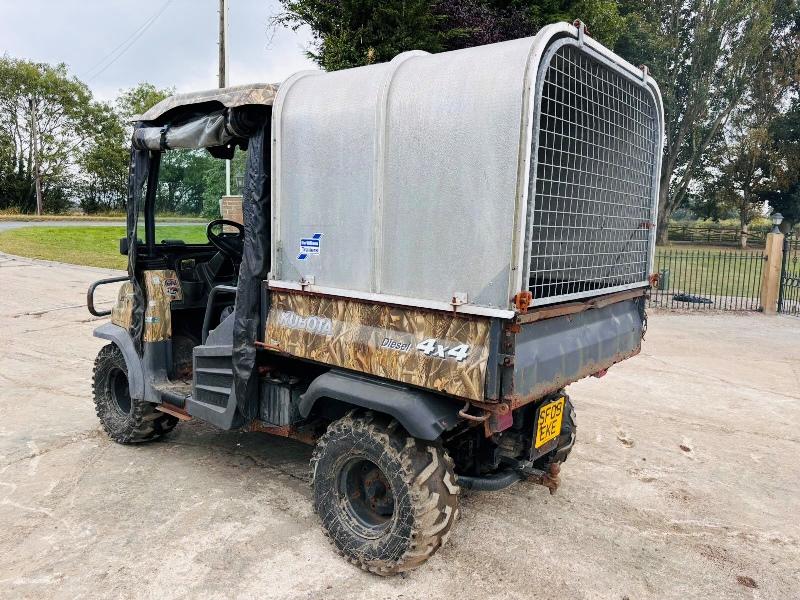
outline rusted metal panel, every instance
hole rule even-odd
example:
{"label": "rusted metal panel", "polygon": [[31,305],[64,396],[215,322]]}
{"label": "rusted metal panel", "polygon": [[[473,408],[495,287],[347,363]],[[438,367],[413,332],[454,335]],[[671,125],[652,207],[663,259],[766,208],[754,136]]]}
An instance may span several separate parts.
{"label": "rusted metal panel", "polygon": [[483,399],[489,349],[490,319],[438,311],[431,311],[294,292],[272,292],[265,334],[266,348],[295,356],[431,389],[459,397],[476,400]]}
{"label": "rusted metal panel", "polygon": [[247,427],[247,431],[267,433],[272,435],[294,439],[308,445],[314,445],[319,436],[315,430],[311,427],[275,426],[260,420],[253,420]]}
{"label": "rusted metal panel", "polygon": [[143,273],[146,304],[144,330],[143,338],[145,342],[155,342],[171,339],[171,310],[170,306],[172,301],[179,301],[183,299],[183,295],[177,275],[174,270],[150,270]]}
{"label": "rusted metal panel", "polygon": [[600,308],[614,303],[641,297],[648,293],[648,288],[640,288],[596,297],[585,301],[581,301],[565,303],[552,306],[544,306],[517,316],[516,323],[528,323],[554,317],[578,313],[595,308]]}
{"label": "rusted metal panel", "polygon": [[174,416],[182,421],[188,421],[192,420],[192,416],[185,411],[177,407],[170,406],[165,404],[155,406],[155,410]]}

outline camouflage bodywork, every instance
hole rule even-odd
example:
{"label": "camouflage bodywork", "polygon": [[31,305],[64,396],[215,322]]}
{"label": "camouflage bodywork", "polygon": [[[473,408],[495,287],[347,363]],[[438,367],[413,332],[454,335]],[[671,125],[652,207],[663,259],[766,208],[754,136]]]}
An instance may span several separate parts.
{"label": "camouflage bodywork", "polygon": [[111,323],[123,327],[126,331],[130,330],[132,316],[134,291],[130,280],[122,283],[119,289],[116,301],[111,310]]}
{"label": "camouflage bodywork", "polygon": [[[179,280],[174,270],[152,270],[143,272],[144,288],[146,303],[144,331],[144,342],[153,342],[171,339],[171,301],[183,301],[183,295]],[[124,282],[120,287],[115,305],[112,307],[111,322],[127,330],[130,330],[133,307],[133,288],[131,282]]]}
{"label": "camouflage bodywork", "polygon": [[473,400],[483,400],[489,348],[490,319],[423,309],[379,304],[352,299],[324,296],[299,292],[273,291],[270,296],[270,306],[264,339],[268,347],[294,356],[402,382]]}

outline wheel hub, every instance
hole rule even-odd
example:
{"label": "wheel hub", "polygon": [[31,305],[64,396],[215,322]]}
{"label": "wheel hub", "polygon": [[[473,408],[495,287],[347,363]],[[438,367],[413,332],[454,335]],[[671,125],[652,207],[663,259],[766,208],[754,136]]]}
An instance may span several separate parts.
{"label": "wheel hub", "polygon": [[127,376],[123,370],[115,368],[110,371],[108,378],[108,385],[109,391],[116,407],[119,412],[126,415],[131,413],[131,399]]}
{"label": "wheel hub", "polygon": [[340,505],[351,526],[359,531],[360,535],[370,538],[378,538],[387,528],[394,512],[394,494],[386,477],[376,464],[365,458],[351,458],[342,467],[339,473],[338,482]]}

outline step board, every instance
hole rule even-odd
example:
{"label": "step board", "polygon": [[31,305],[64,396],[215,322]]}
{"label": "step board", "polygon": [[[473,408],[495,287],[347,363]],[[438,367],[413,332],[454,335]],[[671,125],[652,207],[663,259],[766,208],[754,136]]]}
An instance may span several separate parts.
{"label": "step board", "polygon": [[209,405],[223,409],[227,407],[233,381],[232,358],[232,346],[227,345],[223,346],[199,346],[195,348],[193,353],[194,369],[193,401]]}

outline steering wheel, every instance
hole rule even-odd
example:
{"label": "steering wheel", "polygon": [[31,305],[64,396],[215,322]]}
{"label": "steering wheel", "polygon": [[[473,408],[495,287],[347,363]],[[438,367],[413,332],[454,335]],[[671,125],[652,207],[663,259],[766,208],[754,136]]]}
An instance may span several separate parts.
{"label": "steering wheel", "polygon": [[[244,234],[244,226],[237,222],[224,219],[217,219],[208,223],[206,233],[208,241],[220,251],[224,255],[229,258],[235,263],[241,262],[243,252]],[[225,233],[222,229],[223,226],[229,226],[237,229],[237,233]],[[219,226],[221,232],[216,234],[213,230]]]}

